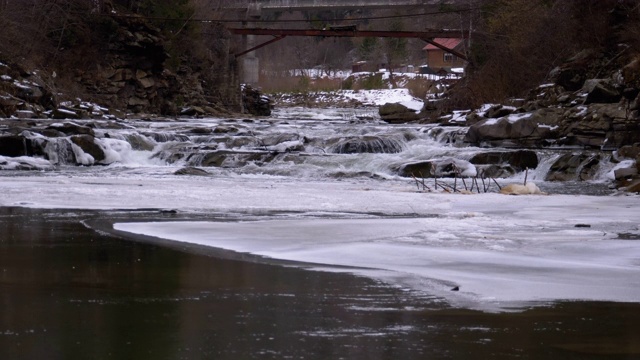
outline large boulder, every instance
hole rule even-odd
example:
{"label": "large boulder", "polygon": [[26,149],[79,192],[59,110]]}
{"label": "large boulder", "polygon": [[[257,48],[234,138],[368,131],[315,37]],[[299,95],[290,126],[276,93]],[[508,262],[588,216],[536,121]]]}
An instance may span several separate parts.
{"label": "large boulder", "polygon": [[260,90],[256,89],[249,85],[243,85],[242,90],[242,101],[244,110],[250,114],[257,116],[271,116],[271,102],[270,98],[262,94]]}
{"label": "large boulder", "polygon": [[86,135],[95,136],[94,130],[90,127],[82,125],[72,122],[67,122],[63,123],[53,123],[46,128],[56,130],[63,133],[67,135]]}
{"label": "large boulder", "polygon": [[397,103],[387,103],[379,107],[379,114],[382,120],[389,123],[405,123],[415,121],[419,119],[419,115],[413,110],[401,104]]}
{"label": "large boulder", "polygon": [[207,171],[199,168],[193,167],[184,167],[174,172],[175,175],[182,175],[203,176],[208,176],[212,174]]}
{"label": "large boulder", "polygon": [[583,91],[587,93],[587,96],[584,103],[586,104],[597,103],[618,103],[622,97],[622,93],[616,89],[609,79],[590,79],[584,82]]}
{"label": "large boulder", "polygon": [[360,137],[351,137],[340,141],[328,150],[332,153],[344,154],[367,153],[397,153],[402,152],[404,148],[402,142],[401,142],[394,138],[375,136],[364,136]]}
{"label": "large boulder", "polygon": [[[465,142],[475,144],[489,143],[506,146],[512,145],[519,146],[531,146],[540,145],[543,140],[557,137],[555,130],[555,124],[558,120],[560,112],[549,109],[544,109],[531,113],[525,113],[513,114],[497,119],[486,119],[470,126],[465,138]],[[509,143],[504,141],[509,139]]]}
{"label": "large boulder", "polygon": [[600,155],[596,154],[578,153],[568,153],[559,157],[551,166],[545,180],[548,181],[559,181],[592,180],[596,174],[601,160]]}
{"label": "large boulder", "polygon": [[527,169],[536,169],[539,163],[537,154],[533,151],[529,150],[518,150],[516,151],[498,151],[482,152],[473,156],[469,161],[477,167],[479,173],[485,177],[492,177],[499,178],[511,176],[518,172],[524,171]]}
{"label": "large boulder", "polygon": [[435,159],[431,160],[414,162],[401,165],[398,169],[398,175],[405,177],[429,178],[432,177],[473,177],[477,175],[477,171],[475,166],[469,162],[464,160],[452,158],[445,158],[443,159]]}
{"label": "large boulder", "polygon": [[[103,148],[95,142],[95,138],[90,135],[75,135],[70,137],[70,139],[73,143],[79,147],[87,154],[92,156],[95,163],[99,163],[105,160],[106,156]],[[85,161],[82,161],[84,165],[90,165],[85,163]]]}
{"label": "large boulder", "polygon": [[41,143],[23,135],[10,135],[8,136],[0,136],[0,155],[9,157],[32,156],[39,156],[44,154]]}

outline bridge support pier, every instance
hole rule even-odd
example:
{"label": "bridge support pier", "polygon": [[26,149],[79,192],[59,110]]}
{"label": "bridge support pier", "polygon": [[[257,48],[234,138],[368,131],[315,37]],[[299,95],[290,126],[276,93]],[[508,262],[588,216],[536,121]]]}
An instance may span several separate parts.
{"label": "bridge support pier", "polygon": [[[259,68],[260,64],[259,59],[256,55],[254,50],[244,55],[242,61],[242,79],[243,83],[256,86],[259,81]],[[243,23],[243,28],[252,27],[251,20],[256,20],[261,18],[262,14],[262,5],[256,1],[249,4],[247,10],[246,19]],[[244,49],[251,49],[255,47],[256,35],[252,35],[243,35],[243,41]]]}
{"label": "bridge support pier", "polygon": [[259,59],[254,55],[249,54],[243,58],[242,62],[243,70],[243,83],[251,85],[256,85],[259,81]]}

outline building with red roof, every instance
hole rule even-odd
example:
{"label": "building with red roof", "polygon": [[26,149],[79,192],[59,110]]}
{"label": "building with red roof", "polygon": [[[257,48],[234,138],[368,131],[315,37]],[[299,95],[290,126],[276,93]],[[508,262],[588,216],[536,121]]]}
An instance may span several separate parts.
{"label": "building with red roof", "polygon": [[[426,63],[432,72],[436,73],[444,71],[449,72],[453,68],[460,68],[466,66],[466,61],[432,44],[427,44],[423,49],[426,53]],[[462,38],[434,38],[433,41],[446,48],[454,50],[460,53],[465,53],[465,44]]]}

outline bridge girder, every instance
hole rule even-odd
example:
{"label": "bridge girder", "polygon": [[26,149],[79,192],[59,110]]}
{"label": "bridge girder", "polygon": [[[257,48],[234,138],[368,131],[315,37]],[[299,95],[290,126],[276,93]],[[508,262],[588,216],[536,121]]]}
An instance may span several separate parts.
{"label": "bridge girder", "polygon": [[360,9],[386,9],[403,7],[406,8],[413,8],[423,6],[430,6],[455,3],[455,0],[362,0],[236,0],[234,1],[227,1],[222,7],[223,9],[234,10],[246,10],[274,12],[279,11],[309,10]]}
{"label": "bridge girder", "polygon": [[452,49],[447,48],[433,41],[432,38],[468,38],[469,32],[465,30],[430,30],[417,32],[415,31],[376,31],[349,29],[328,29],[324,30],[314,29],[273,29],[251,28],[232,28],[228,31],[237,35],[270,35],[276,37],[264,43],[236,54],[237,57],[253,51],[270,44],[283,39],[288,36],[336,37],[363,37],[386,38],[418,38],[458,57],[467,60],[466,56]]}

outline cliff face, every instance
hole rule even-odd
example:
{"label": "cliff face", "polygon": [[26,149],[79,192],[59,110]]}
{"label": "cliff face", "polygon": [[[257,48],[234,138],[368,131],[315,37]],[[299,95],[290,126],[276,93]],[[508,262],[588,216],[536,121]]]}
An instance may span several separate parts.
{"label": "cliff face", "polygon": [[[108,34],[103,43],[91,44],[93,51],[79,52],[92,55],[94,59],[78,59],[72,68],[59,65],[47,70],[27,69],[22,63],[4,58],[0,51],[0,117],[60,117],[75,118],[97,116],[111,113],[121,117],[127,113],[165,115],[220,115],[240,111],[241,99],[236,62],[229,55],[230,34],[219,24],[210,23],[201,26],[202,38],[185,43],[181,49],[174,49],[159,29],[140,17],[132,16],[115,16],[100,20],[103,26],[99,30]],[[101,105],[88,110],[82,101]],[[178,54],[170,57],[170,51]]]}

